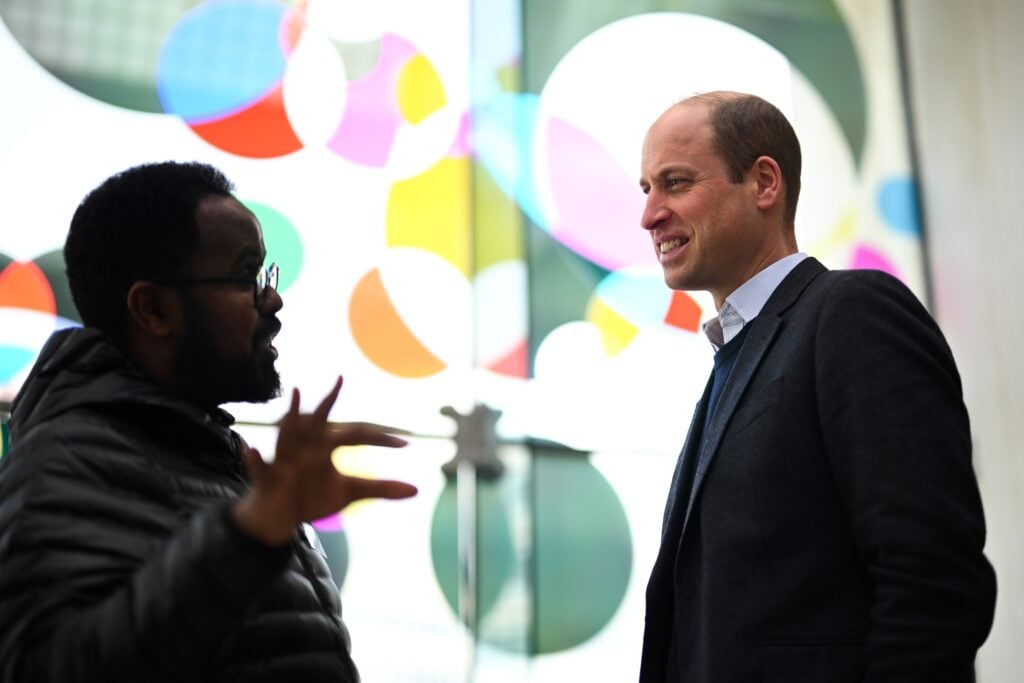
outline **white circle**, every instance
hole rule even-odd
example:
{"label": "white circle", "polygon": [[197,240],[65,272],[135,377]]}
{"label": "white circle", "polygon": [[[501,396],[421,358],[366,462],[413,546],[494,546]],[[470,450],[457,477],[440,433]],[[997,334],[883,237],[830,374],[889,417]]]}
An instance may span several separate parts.
{"label": "white circle", "polygon": [[[813,86],[779,51],[761,39],[733,25],[712,18],[677,12],[661,12],[632,16],[603,26],[576,44],[554,68],[540,95],[540,122],[554,116],[571,123],[599,142],[631,177],[638,177],[643,139],[651,123],[671,104],[694,94],[716,90],[728,90],[755,94],[775,104],[790,120],[800,140],[803,154],[802,190],[797,225],[801,247],[812,247],[837,225],[841,215],[855,195],[857,179],[853,157],[833,113]],[[554,215],[545,152],[549,147],[545,125],[538,125],[534,145],[534,174],[537,179],[538,200],[549,215]]]}

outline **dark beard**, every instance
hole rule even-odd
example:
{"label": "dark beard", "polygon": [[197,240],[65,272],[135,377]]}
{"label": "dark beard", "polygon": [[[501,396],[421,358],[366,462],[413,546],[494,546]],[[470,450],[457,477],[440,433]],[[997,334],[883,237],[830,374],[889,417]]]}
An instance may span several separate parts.
{"label": "dark beard", "polygon": [[281,326],[273,316],[264,318],[254,334],[250,350],[243,354],[231,354],[220,351],[216,346],[218,335],[217,325],[201,304],[190,296],[184,296],[187,328],[177,355],[175,366],[175,383],[206,406],[213,406],[233,402],[265,402],[279,395],[281,391],[280,377],[274,365],[275,359],[265,343]]}

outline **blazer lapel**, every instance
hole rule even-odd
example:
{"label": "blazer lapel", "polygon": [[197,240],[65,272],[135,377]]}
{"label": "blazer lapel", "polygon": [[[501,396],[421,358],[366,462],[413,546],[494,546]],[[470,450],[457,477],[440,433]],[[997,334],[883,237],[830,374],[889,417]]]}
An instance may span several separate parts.
{"label": "blazer lapel", "polygon": [[717,406],[705,433],[700,448],[694,476],[692,490],[684,518],[683,528],[684,532],[695,500],[702,484],[706,473],[716,453],[726,426],[730,419],[753,374],[775,336],[780,324],[779,318],[766,318],[760,316],[749,324],[752,326],[745,341],[726,384],[723,388]]}
{"label": "blazer lapel", "polygon": [[688,501],[682,529],[684,534],[694,505],[707,471],[716,454],[726,427],[754,373],[777,334],[782,321],[781,314],[792,305],[810,282],[826,270],[816,259],[809,257],[796,266],[777,288],[756,318],[750,322],[751,328],[737,358],[729,378],[720,395],[717,406],[700,444],[692,490],[684,499]]}

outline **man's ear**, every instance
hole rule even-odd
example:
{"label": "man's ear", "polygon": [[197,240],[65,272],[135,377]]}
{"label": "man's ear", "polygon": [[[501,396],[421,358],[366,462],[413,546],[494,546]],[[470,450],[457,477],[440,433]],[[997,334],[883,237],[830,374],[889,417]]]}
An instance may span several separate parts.
{"label": "man's ear", "polygon": [[181,317],[180,305],[176,297],[172,296],[167,288],[145,281],[136,281],[129,289],[126,302],[130,324],[140,331],[153,336],[162,337],[171,336],[177,331]]}
{"label": "man's ear", "polygon": [[784,200],[784,188],[781,170],[777,162],[769,156],[760,156],[754,163],[749,173],[749,177],[755,182],[757,208],[764,210],[770,209],[776,205],[781,206]]}

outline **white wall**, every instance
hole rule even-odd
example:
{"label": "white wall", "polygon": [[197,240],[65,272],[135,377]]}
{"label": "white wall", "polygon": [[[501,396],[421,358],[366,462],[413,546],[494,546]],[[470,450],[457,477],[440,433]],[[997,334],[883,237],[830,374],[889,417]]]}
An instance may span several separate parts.
{"label": "white wall", "polygon": [[934,293],[933,308],[959,362],[974,431],[975,458],[989,529],[987,553],[997,570],[999,588],[994,629],[979,655],[978,672],[981,683],[1019,680],[1024,639],[1024,537],[1024,390],[1024,213],[1024,132],[1024,4],[1017,0],[903,0],[911,95],[921,170],[922,192]]}

